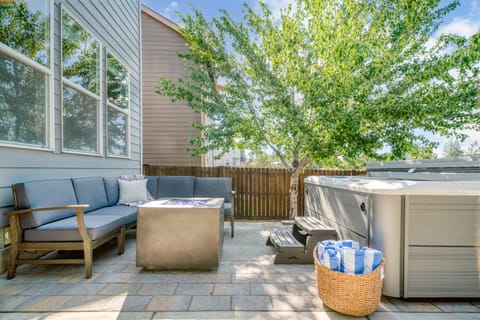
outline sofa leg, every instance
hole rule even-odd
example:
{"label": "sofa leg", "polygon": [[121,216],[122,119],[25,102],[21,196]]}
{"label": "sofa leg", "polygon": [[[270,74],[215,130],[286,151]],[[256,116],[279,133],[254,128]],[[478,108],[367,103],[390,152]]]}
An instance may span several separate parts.
{"label": "sofa leg", "polygon": [[16,272],[16,268],[18,256],[19,254],[18,245],[14,243],[12,243],[10,248],[9,259],[7,267],[7,279],[13,279],[15,276]]}
{"label": "sofa leg", "polygon": [[125,228],[124,226],[120,228],[119,233],[117,239],[118,256],[124,253],[125,245]]}
{"label": "sofa leg", "polygon": [[93,259],[93,251],[90,242],[84,242],[83,244],[84,248],[84,252],[85,270],[85,278],[88,279],[92,277]]}

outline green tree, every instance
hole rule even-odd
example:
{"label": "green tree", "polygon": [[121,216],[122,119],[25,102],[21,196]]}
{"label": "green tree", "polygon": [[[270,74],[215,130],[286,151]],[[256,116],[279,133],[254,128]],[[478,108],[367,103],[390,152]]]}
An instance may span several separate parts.
{"label": "green tree", "polygon": [[465,153],[466,156],[476,157],[480,156],[480,145],[478,141],[475,141],[470,144]]}
{"label": "green tree", "polygon": [[456,138],[450,138],[445,144],[443,153],[444,157],[449,158],[456,158],[461,157],[464,153],[462,149],[460,140]]}
{"label": "green tree", "polygon": [[[205,113],[213,122],[207,125],[195,124],[204,134],[191,141],[191,151],[197,155],[212,149],[246,148],[260,152],[267,149],[273,151],[290,173],[290,217],[297,215],[298,176],[309,163],[335,167],[343,163],[356,163],[357,159],[393,160],[431,149],[436,145],[425,133],[447,135],[466,128],[480,126],[478,116],[473,112],[480,85],[479,77],[480,33],[469,38],[453,35],[442,35],[432,47],[428,45],[444,16],[458,5],[457,0],[445,7],[439,7],[440,0],[356,0],[297,0],[295,9],[291,6],[282,11],[280,21],[276,21],[267,7],[261,2],[261,13],[256,13],[246,3],[243,20],[236,23],[226,11],[221,11],[221,17],[209,21],[195,8],[192,14],[181,16],[181,32],[189,45],[189,53],[180,54],[188,71],[185,77],[172,81],[161,77],[157,93],[186,101],[191,108]],[[220,94],[216,89],[217,81],[225,85]]]}

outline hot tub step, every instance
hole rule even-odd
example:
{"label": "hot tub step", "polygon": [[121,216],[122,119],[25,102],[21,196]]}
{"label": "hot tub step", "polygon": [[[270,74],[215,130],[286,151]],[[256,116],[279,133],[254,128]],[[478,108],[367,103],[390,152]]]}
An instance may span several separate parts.
{"label": "hot tub step", "polygon": [[274,261],[275,264],[298,264],[309,263],[305,251],[305,246],[297,240],[294,236],[291,231],[285,230],[279,230],[271,233],[269,238],[269,242],[276,248],[277,252]]}
{"label": "hot tub step", "polygon": [[294,236],[291,231],[285,230],[278,230],[273,232],[272,232],[270,236],[270,240],[273,246],[274,246],[281,249],[286,248],[299,248],[304,249],[304,245],[297,240]]}

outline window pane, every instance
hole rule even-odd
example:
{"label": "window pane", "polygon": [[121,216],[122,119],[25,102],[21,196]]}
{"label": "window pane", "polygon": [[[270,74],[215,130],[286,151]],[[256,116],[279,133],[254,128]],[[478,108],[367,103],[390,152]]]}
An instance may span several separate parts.
{"label": "window pane", "polygon": [[76,84],[81,86],[91,92],[99,95],[100,91],[100,45],[91,35],[66,12],[62,10],[62,48],[63,70],[63,76]]}
{"label": "window pane", "polygon": [[48,77],[44,74],[0,52],[0,140],[34,145],[39,146],[46,146],[46,117],[48,82]]}
{"label": "window pane", "polygon": [[63,145],[66,150],[78,151],[90,153],[98,153],[97,119],[98,115],[98,104],[97,100],[82,93],[68,86],[64,85],[63,90]]}
{"label": "window pane", "polygon": [[117,111],[113,108],[109,106],[107,115],[108,121],[108,155],[127,156],[127,115],[121,112]]}
{"label": "window pane", "polygon": [[109,102],[119,107],[124,109],[128,109],[128,72],[126,68],[112,55],[108,53],[107,56],[107,97]]}
{"label": "window pane", "polygon": [[49,68],[50,66],[50,0],[27,0],[25,1],[4,1],[0,2],[0,41],[11,48],[19,52],[41,64]]}

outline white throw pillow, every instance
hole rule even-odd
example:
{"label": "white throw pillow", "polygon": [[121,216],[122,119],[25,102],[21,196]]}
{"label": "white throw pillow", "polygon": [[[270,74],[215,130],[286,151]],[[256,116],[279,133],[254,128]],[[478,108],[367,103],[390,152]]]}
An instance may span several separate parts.
{"label": "white throw pillow", "polygon": [[118,204],[126,204],[136,202],[144,202],[148,201],[147,194],[147,179],[142,180],[134,180],[130,181],[122,180],[118,180],[119,186],[119,199]]}

